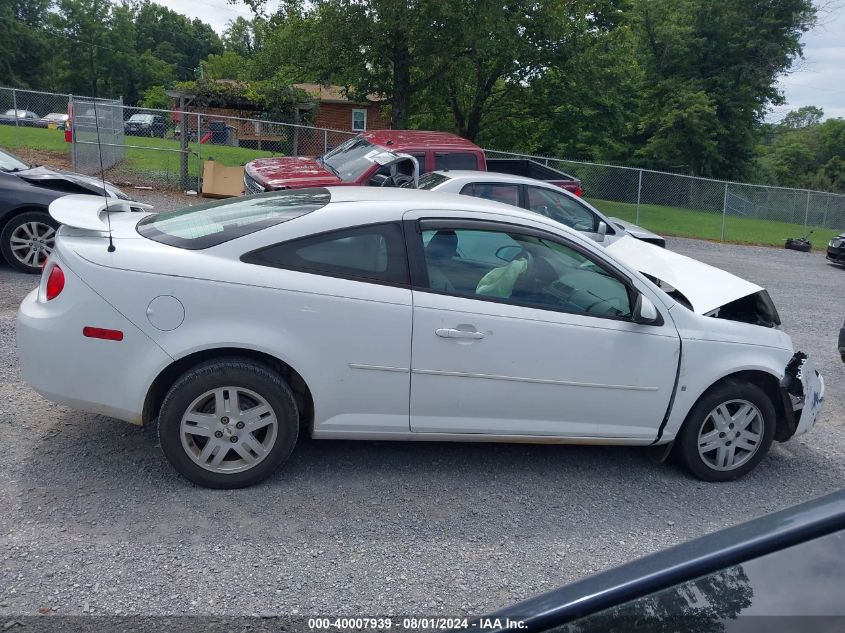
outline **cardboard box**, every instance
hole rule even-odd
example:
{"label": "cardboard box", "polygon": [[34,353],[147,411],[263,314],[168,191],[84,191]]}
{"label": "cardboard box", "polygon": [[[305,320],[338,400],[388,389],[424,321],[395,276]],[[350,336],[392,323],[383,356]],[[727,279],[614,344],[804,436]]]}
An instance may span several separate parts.
{"label": "cardboard box", "polygon": [[244,187],[243,182],[244,170],[243,166],[233,167],[228,167],[211,160],[205,160],[203,166],[202,197],[221,198],[239,196],[243,194]]}

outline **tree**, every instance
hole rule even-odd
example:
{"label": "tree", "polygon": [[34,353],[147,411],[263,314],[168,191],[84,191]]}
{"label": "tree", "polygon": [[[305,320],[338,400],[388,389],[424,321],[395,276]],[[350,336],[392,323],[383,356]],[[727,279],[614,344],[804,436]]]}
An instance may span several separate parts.
{"label": "tree", "polygon": [[223,42],[226,50],[234,52],[244,58],[249,58],[262,48],[267,26],[266,21],[259,17],[249,20],[239,17],[229,22],[223,34]]}
{"label": "tree", "polygon": [[[353,98],[362,99],[371,94],[383,95],[389,100],[391,124],[394,128],[408,128],[413,95],[449,70],[451,60],[461,53],[456,48],[460,41],[450,37],[449,25],[437,17],[448,3],[438,0],[316,0],[305,6],[295,0],[288,0],[270,22],[271,28],[257,67],[269,68],[274,62],[277,73],[288,78],[335,83],[346,87]],[[262,0],[243,0],[257,12],[263,7]]]}
{"label": "tree", "polygon": [[797,110],[789,112],[783,119],[780,124],[781,128],[794,129],[806,128],[820,123],[824,115],[823,109],[815,106],[803,106]]}
{"label": "tree", "polygon": [[53,4],[52,0],[3,0],[0,4],[0,85],[25,88],[45,89],[50,87],[51,73],[51,48],[49,38],[44,30],[44,25],[49,22],[48,17]]}
{"label": "tree", "polygon": [[[814,24],[816,12],[811,0],[720,0],[631,0],[631,15],[638,41],[638,60],[644,72],[643,90],[645,114],[638,131],[641,145],[638,155],[657,168],[667,168],[675,161],[687,165],[695,174],[738,179],[747,175],[752,164],[757,131],[769,105],[783,102],[776,81],[801,54],[800,36]],[[689,133],[702,134],[699,138],[690,137]]]}
{"label": "tree", "polygon": [[757,178],[766,182],[783,186],[819,189],[836,192],[845,192],[845,165],[841,158],[845,144],[845,119],[829,119],[822,122],[823,110],[813,106],[806,106],[787,114],[780,123],[769,128],[763,144],[758,147]]}
{"label": "tree", "polygon": [[[448,31],[454,56],[448,70],[428,85],[421,101],[428,111],[442,111],[445,105],[451,115],[456,133],[475,141],[487,126],[489,136],[498,138],[498,129],[516,119],[528,119],[533,125],[547,120],[551,108],[574,102],[575,93],[563,94],[552,87],[584,80],[573,67],[584,61],[585,50],[599,54],[596,43],[605,41],[618,24],[621,14],[617,0],[589,0],[549,1],[541,3],[512,0],[498,4],[456,0],[447,4],[440,17],[449,26]],[[548,101],[553,90],[563,101]],[[576,95],[587,97],[587,90],[581,88]],[[589,71],[593,61],[582,64]]]}

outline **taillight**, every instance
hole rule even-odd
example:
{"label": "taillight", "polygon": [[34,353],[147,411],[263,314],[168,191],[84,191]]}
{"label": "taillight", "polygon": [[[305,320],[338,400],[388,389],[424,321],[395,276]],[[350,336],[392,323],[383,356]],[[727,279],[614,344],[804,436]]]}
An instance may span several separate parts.
{"label": "taillight", "polygon": [[48,301],[53,299],[61,293],[64,287],[65,281],[65,277],[62,269],[57,265],[53,265],[48,276],[46,287],[46,300]]}
{"label": "taillight", "polygon": [[573,193],[577,196],[580,197],[583,195],[583,190],[580,186],[576,188]]}

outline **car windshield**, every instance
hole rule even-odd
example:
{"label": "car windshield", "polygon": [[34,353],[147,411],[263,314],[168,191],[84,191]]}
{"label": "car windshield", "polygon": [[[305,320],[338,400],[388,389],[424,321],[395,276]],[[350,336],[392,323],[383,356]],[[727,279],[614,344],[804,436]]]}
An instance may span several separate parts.
{"label": "car windshield", "polygon": [[418,189],[430,190],[451,179],[446,175],[434,172],[431,172],[426,174],[419,179]]}
{"label": "car windshield", "polygon": [[130,117],[129,122],[139,122],[144,123],[151,122],[153,118],[153,115],[145,114],[135,114]]}
{"label": "car windshield", "polygon": [[304,215],[325,206],[330,200],[328,189],[316,188],[262,194],[245,198],[239,198],[199,205],[175,211],[148,216],[138,223],[137,230],[144,237],[173,246],[189,249],[201,249],[210,247]]}
{"label": "car windshield", "polygon": [[354,137],[318,159],[344,182],[353,182],[376,162],[383,162],[376,160],[376,156],[390,153],[360,137]]}
{"label": "car windshield", "polygon": [[9,172],[24,170],[29,168],[29,165],[23,162],[16,157],[4,151],[0,151],[0,171]]}

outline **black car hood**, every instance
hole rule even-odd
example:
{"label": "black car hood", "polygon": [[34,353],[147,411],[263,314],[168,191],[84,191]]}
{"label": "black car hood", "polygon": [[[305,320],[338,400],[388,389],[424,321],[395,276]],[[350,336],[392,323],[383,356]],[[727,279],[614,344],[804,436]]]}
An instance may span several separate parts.
{"label": "black car hood", "polygon": [[[73,172],[59,170],[44,166],[39,166],[13,173],[15,175],[33,184],[70,193],[90,193],[102,195],[103,189],[102,181],[96,178]],[[117,188],[107,182],[106,189],[113,197],[123,197]],[[73,190],[74,184],[79,191]]]}

